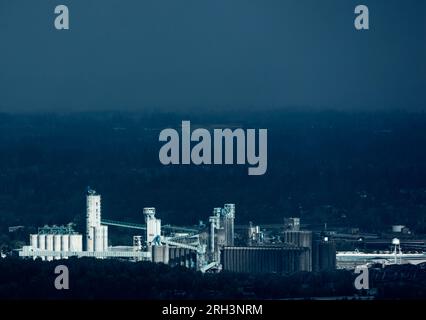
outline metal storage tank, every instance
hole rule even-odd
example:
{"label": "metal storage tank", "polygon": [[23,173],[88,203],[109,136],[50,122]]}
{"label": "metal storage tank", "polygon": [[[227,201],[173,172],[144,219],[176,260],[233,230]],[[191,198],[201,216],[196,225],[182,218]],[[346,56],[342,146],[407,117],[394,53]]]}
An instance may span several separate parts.
{"label": "metal storage tank", "polygon": [[[67,252],[69,251],[69,243],[70,235],[66,234],[65,234],[63,235],[62,236],[61,240],[62,244],[61,242],[62,251]],[[62,257],[65,258],[69,258],[67,257]]]}
{"label": "metal storage tank", "polygon": [[80,234],[78,234],[77,236],[76,234],[77,248],[79,251],[83,251],[83,236]]}
{"label": "metal storage tank", "polygon": [[[41,234],[39,235],[38,236],[38,246],[39,250],[43,250],[42,251],[46,250],[46,236],[47,235]],[[47,258],[44,256],[42,256],[41,259],[44,260]]]}
{"label": "metal storage tank", "polygon": [[301,271],[300,256],[305,249],[295,247],[279,246],[251,246],[249,247],[225,247],[222,252],[221,263],[222,261],[223,270],[232,272],[253,273],[277,273],[281,274]]}
{"label": "metal storage tank", "polygon": [[225,245],[229,246],[233,246],[234,244],[234,230],[235,208],[235,204],[225,204],[224,206],[223,213],[224,217],[223,218],[223,226],[225,234]]}
{"label": "metal storage tank", "polygon": [[[46,250],[49,251],[53,251],[54,249],[54,235],[50,234],[46,235]],[[47,260],[49,261],[53,260],[53,256],[47,256]]]}
{"label": "metal storage tank", "polygon": [[323,239],[324,240],[318,240],[314,242],[313,253],[313,271],[331,271],[336,269],[336,245],[334,241],[327,240]]}
{"label": "metal storage tank", "polygon": [[30,237],[30,246],[34,249],[38,249],[38,235],[36,234],[32,234]]}
{"label": "metal storage tank", "polygon": [[80,234],[73,234],[71,235],[70,236],[70,243],[69,250],[75,252],[81,252],[82,250],[82,235]]}
{"label": "metal storage tank", "polygon": [[311,248],[312,246],[312,232],[310,231],[297,231],[287,230],[289,231],[284,231],[284,242],[294,244],[301,247],[306,247]]}
{"label": "metal storage tank", "polygon": [[[43,251],[46,250],[46,235],[38,235],[38,249]],[[44,260],[47,258],[44,256],[42,256],[41,259]]]}
{"label": "metal storage tank", "polygon": [[95,232],[94,251],[96,252],[100,252],[104,251],[103,249],[104,239],[103,232],[104,234],[102,226],[97,228],[95,228]]}
{"label": "metal storage tank", "polygon": [[153,246],[152,247],[152,262],[159,263],[169,264],[169,249],[168,245],[158,246],[159,245],[155,245]]}
{"label": "metal storage tank", "polygon": [[[61,252],[62,242],[62,235],[57,234],[59,235],[54,235],[54,239],[53,250],[56,252]],[[57,260],[61,258],[61,256],[58,255],[58,256],[53,257]]]}
{"label": "metal storage tank", "polygon": [[302,231],[286,230],[283,234],[283,241],[284,243],[296,245],[298,247],[302,248],[306,248],[300,258],[301,259],[300,263],[303,271],[312,271],[312,231]]}
{"label": "metal storage tank", "polygon": [[102,226],[103,228],[103,251],[108,251],[108,226]]}
{"label": "metal storage tank", "polygon": [[46,250],[46,235],[38,235],[38,248],[41,250]]}
{"label": "metal storage tank", "polygon": [[169,250],[169,264],[172,266],[184,266],[191,269],[196,269],[197,263],[197,255],[196,251],[184,248],[170,247]]}

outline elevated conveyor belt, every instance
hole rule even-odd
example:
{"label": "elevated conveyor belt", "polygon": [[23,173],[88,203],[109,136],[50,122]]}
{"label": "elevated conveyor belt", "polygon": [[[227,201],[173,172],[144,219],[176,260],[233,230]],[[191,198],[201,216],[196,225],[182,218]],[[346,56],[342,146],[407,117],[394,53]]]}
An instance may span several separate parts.
{"label": "elevated conveyor belt", "polygon": [[[118,221],[106,219],[102,219],[101,222],[102,225],[114,226],[118,227],[129,228],[135,229],[146,230],[146,226],[141,224],[134,223],[128,222]],[[197,233],[199,232],[199,230],[190,228],[176,226],[168,225],[163,225],[162,228],[176,232],[180,232]]]}

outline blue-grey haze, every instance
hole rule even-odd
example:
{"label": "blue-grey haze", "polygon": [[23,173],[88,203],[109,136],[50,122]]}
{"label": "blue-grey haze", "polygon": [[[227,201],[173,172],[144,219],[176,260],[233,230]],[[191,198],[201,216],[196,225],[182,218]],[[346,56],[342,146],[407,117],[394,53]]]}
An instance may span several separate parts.
{"label": "blue-grey haze", "polygon": [[[185,109],[193,110],[214,109],[267,109],[301,107],[340,109],[385,109],[426,110],[426,1],[422,0],[150,0],[36,0],[0,0],[0,112],[30,111],[141,110],[152,109],[166,111]],[[361,3],[369,6],[371,30],[357,32],[354,27],[354,7]],[[70,30],[57,31],[54,27],[54,7],[60,4],[68,5],[70,12]]]}

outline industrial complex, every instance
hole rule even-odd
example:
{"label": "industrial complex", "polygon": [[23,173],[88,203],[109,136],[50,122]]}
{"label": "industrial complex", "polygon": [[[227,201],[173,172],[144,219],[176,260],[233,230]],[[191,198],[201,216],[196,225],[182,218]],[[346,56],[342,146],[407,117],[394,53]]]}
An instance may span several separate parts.
{"label": "industrial complex", "polygon": [[[156,209],[152,207],[143,208],[144,224],[140,224],[102,219],[101,195],[89,188],[86,195],[86,232],[84,236],[75,232],[72,225],[62,226],[46,226],[39,228],[37,234],[30,234],[30,245],[19,250],[19,256],[50,261],[57,259],[66,259],[73,256],[80,257],[92,257],[101,259],[112,258],[128,259],[134,261],[150,261],[174,266],[179,265],[203,272],[211,271],[216,272],[223,270],[237,272],[274,273],[284,273],[302,271],[334,270],[336,266],[336,248],[334,242],[317,236],[313,231],[300,230],[300,218],[285,218],[279,237],[271,236],[258,226],[251,224],[240,229],[237,235],[234,224],[236,211],[235,204],[226,204],[222,207],[214,208],[208,226],[201,224],[197,227],[184,227],[164,225],[156,215]],[[134,229],[133,246],[110,246],[108,240],[108,226]]]}
{"label": "industrial complex", "polygon": [[[403,253],[401,249],[401,241],[394,237],[392,244],[372,235],[363,236],[332,232],[305,230],[301,228],[300,218],[291,217],[285,218],[282,224],[261,226],[252,224],[246,225],[235,225],[236,204],[226,204],[222,207],[214,208],[212,214],[208,219],[209,225],[201,223],[195,227],[165,225],[156,215],[156,209],[152,207],[143,208],[144,224],[102,219],[101,195],[89,188],[86,195],[86,231],[84,236],[76,232],[71,224],[64,226],[46,226],[39,228],[37,234],[30,234],[30,244],[19,249],[19,256],[49,261],[73,257],[91,257],[101,259],[114,258],[135,261],[148,261],[167,264],[171,266],[182,266],[203,272],[217,272],[222,271],[253,273],[274,273],[281,274],[302,271],[327,271],[339,268],[353,269],[357,266],[379,263],[384,265],[409,263],[414,264],[425,262],[424,243],[405,240],[404,246],[420,250]],[[131,246],[109,246],[108,235],[108,227],[128,228],[135,231]],[[336,252],[336,243],[361,243],[365,246],[369,244],[387,246],[392,245],[392,251],[373,251],[366,253],[358,251]],[[401,233],[407,228],[393,227],[392,233]]]}

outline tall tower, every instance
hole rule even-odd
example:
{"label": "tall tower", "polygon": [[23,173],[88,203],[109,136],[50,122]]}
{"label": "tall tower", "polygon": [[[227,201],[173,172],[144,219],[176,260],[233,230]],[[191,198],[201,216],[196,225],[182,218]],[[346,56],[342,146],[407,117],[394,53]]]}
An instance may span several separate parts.
{"label": "tall tower", "polygon": [[143,208],[143,213],[145,217],[146,225],[146,242],[147,246],[149,246],[154,243],[155,243],[159,244],[161,237],[161,220],[155,218],[155,214],[156,212],[155,208]]}
{"label": "tall tower", "polygon": [[234,230],[235,208],[235,204],[226,204],[224,205],[223,214],[223,224],[225,235],[225,242],[226,246],[233,246],[234,244]]}
{"label": "tall tower", "polygon": [[86,199],[86,206],[87,210],[86,221],[87,222],[86,229],[86,251],[92,251],[101,252],[106,251],[108,247],[108,231],[107,226],[101,226],[101,196],[97,194],[95,190],[88,188]]}
{"label": "tall tower", "polygon": [[218,230],[220,227],[220,216],[222,212],[222,208],[214,208],[213,211],[213,215],[209,217],[210,227],[209,242],[210,254],[213,261],[219,261],[219,250],[216,245],[217,241],[217,237],[214,230]]}

